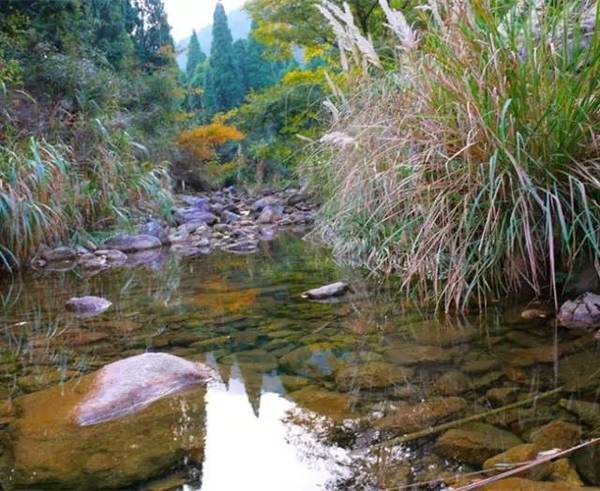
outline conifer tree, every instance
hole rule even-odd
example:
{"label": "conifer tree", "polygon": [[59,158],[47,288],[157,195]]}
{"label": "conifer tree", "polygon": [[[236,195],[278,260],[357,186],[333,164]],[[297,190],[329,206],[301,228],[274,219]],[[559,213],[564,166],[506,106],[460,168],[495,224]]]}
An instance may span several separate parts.
{"label": "conifer tree", "polygon": [[206,55],[202,50],[195,30],[194,29],[189,43],[186,70],[189,79],[192,79],[194,77],[197,67],[201,64],[206,60]]}
{"label": "conifer tree", "polygon": [[204,110],[207,119],[218,110],[217,105],[214,77],[212,66],[208,62],[205,72],[203,96],[202,97],[202,103]]}
{"label": "conifer tree", "polygon": [[210,70],[212,74],[212,82],[214,90],[215,109],[219,112],[228,110],[239,105],[244,100],[244,89],[240,71],[237,63],[235,57],[231,32],[229,28],[226,14],[222,4],[218,3],[215,10],[212,34],[213,39],[211,48],[210,63]]}
{"label": "conifer tree", "polygon": [[247,52],[247,46],[248,42],[244,39],[237,39],[233,44],[234,52],[236,61],[240,74],[242,82],[244,89],[244,94],[248,92],[249,90],[247,74],[248,63]]}

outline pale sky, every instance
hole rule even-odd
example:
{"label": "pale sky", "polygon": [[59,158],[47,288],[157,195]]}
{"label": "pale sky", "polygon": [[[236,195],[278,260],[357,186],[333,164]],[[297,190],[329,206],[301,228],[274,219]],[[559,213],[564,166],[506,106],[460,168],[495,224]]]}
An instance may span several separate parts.
{"label": "pale sky", "polygon": [[[199,29],[212,23],[213,13],[218,0],[164,0],[169,22],[172,28],[172,36],[176,42],[191,35],[192,29]],[[221,0],[227,12],[238,9],[245,3],[245,0]]]}

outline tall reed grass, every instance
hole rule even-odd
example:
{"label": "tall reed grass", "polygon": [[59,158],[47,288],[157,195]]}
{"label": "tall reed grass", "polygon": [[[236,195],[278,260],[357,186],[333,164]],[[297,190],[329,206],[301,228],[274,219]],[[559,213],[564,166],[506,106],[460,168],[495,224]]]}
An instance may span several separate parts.
{"label": "tall reed grass", "polygon": [[55,144],[34,137],[0,144],[0,269],[11,269],[33,256],[42,244],[50,245],[72,241],[77,241],[77,237],[86,237],[88,230],[106,229],[119,223],[123,225],[137,212],[144,210],[156,212],[170,208],[171,198],[166,181],[168,177],[166,169],[155,167],[149,163],[140,163],[134,157],[134,144],[124,131],[108,131],[99,121],[85,123],[78,136],[86,142],[78,141],[79,153],[67,145]]}
{"label": "tall reed grass", "polygon": [[325,202],[318,231],[332,240],[336,254],[356,261],[379,273],[400,273],[408,290],[448,310],[468,308],[472,303],[525,292],[558,301],[561,290],[581,264],[600,266],[600,43],[595,4],[574,1],[530,2],[483,0],[431,1],[422,9],[418,33],[409,26],[401,12],[393,12],[384,0],[380,0],[397,38],[397,67],[395,71],[362,79],[361,88],[338,99],[335,121],[319,152],[302,170],[322,194]]}

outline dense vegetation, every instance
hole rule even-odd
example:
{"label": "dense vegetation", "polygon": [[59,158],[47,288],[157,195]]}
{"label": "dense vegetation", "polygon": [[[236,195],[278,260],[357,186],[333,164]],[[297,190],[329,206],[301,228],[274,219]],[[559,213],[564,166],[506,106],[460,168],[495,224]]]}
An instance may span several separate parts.
{"label": "dense vegetation", "polygon": [[84,231],[108,229],[129,218],[138,210],[167,208],[170,198],[167,172],[160,162],[168,156],[160,150],[172,136],[180,97],[169,29],[161,0],[58,0],[8,0],[0,3],[0,97],[0,262],[10,267],[35,253],[40,244],[89,240]]}

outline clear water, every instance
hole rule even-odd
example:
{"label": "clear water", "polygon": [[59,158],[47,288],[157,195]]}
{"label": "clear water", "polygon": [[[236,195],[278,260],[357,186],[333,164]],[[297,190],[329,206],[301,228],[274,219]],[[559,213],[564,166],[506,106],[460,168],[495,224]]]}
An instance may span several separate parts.
{"label": "clear water", "polygon": [[[323,250],[292,236],[263,245],[260,253],[249,256],[225,254],[188,258],[161,253],[147,266],[118,269],[87,277],[79,272],[31,273],[1,280],[0,399],[0,482],[5,489],[91,489],[118,484],[126,489],[251,490],[392,489],[449,475],[480,471],[481,466],[435,451],[436,436],[379,449],[373,445],[408,431],[393,425],[380,425],[381,418],[424,401],[441,401],[443,407],[450,396],[464,399],[463,410],[422,421],[424,427],[478,413],[569,384],[588,369],[569,364],[570,374],[563,374],[562,361],[580,352],[599,358],[592,335],[556,329],[545,320],[523,320],[520,315],[523,306],[510,308],[490,307],[485,313],[445,320],[411,306],[391,288],[379,287],[362,278],[358,272],[339,269]],[[81,433],[60,411],[70,403],[64,389],[105,364],[147,351],[166,352],[214,366],[220,377],[203,390],[172,397],[149,416],[95,428],[93,434]],[[486,421],[526,442],[532,430],[554,420],[570,421],[582,426],[585,439],[593,430],[559,404],[560,397],[595,402],[597,386],[586,381],[581,386]],[[63,310],[66,299],[84,295],[98,295],[113,301],[113,307],[97,318],[79,320]],[[353,284],[353,293],[337,302],[317,303],[300,299],[300,292],[342,278]],[[132,478],[126,477],[128,463],[137,466]],[[26,410],[28,399],[37,407],[35,414]],[[182,451],[177,445],[183,441],[195,443]],[[110,446],[124,445],[126,457]],[[452,387],[453,376],[460,380],[459,388]]]}

